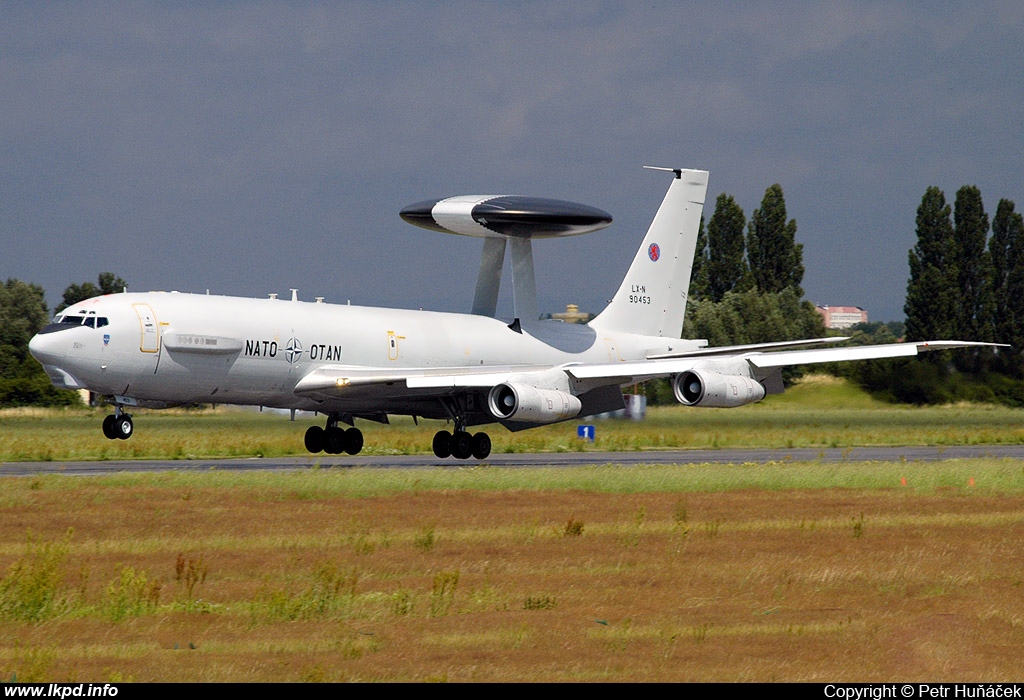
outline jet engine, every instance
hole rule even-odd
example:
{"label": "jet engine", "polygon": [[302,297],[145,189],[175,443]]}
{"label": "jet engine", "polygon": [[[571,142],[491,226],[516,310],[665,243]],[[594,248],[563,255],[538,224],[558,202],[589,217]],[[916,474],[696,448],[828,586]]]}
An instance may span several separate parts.
{"label": "jet engine", "polygon": [[759,382],[749,377],[740,375],[728,375],[696,370],[690,370],[674,376],[672,385],[675,397],[682,404],[692,406],[727,408],[742,406],[762,400],[766,395],[765,387]]}
{"label": "jet engine", "polygon": [[569,393],[555,389],[540,389],[533,386],[515,383],[503,383],[493,387],[488,394],[488,406],[491,413],[498,419],[534,423],[551,423],[570,418],[579,414],[583,408],[580,399]]}

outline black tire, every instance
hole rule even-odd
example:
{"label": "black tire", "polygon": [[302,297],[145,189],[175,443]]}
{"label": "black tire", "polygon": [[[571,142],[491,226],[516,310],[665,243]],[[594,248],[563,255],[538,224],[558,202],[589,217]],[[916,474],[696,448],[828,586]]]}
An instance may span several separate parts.
{"label": "black tire", "polygon": [[102,423],[102,432],[105,437],[112,440],[118,438],[116,431],[115,423],[116,419],[115,415],[111,414],[105,417]]}
{"label": "black tire", "polygon": [[325,453],[332,454],[339,454],[344,450],[345,440],[345,431],[337,427],[330,427],[325,430],[324,444],[323,447]]}
{"label": "black tire", "polygon": [[462,431],[458,431],[453,434],[451,441],[451,453],[454,458],[461,459],[468,459],[472,454],[472,437],[468,432]]}
{"label": "black tire", "polygon": [[472,456],[480,460],[486,459],[491,452],[491,441],[488,434],[484,432],[478,432],[472,436]]}
{"label": "black tire", "polygon": [[353,427],[345,431],[344,438],[344,451],[350,455],[355,455],[359,453],[363,447],[364,441],[363,435],[359,429]]}
{"label": "black tire", "polygon": [[316,454],[324,450],[324,441],[325,443],[324,429],[318,426],[310,426],[307,430],[304,437],[304,445],[308,452]]}
{"label": "black tire", "polygon": [[441,430],[436,433],[432,442],[432,448],[436,457],[440,459],[445,459],[451,456],[451,435],[448,431]]}
{"label": "black tire", "polygon": [[128,440],[133,434],[134,428],[132,418],[127,415],[123,415],[119,418],[116,418],[114,422],[114,431],[117,437],[122,440]]}

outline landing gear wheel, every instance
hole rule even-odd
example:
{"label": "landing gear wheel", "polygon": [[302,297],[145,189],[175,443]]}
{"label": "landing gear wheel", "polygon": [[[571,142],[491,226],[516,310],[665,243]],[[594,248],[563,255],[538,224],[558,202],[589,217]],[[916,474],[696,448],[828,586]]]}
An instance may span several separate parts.
{"label": "landing gear wheel", "polygon": [[133,422],[130,416],[123,414],[119,417],[115,418],[113,425],[116,437],[123,440],[129,439],[133,433]]}
{"label": "landing gear wheel", "polygon": [[361,451],[364,442],[362,432],[358,429],[354,427],[344,431],[344,444],[343,448],[346,453],[350,455],[356,455]]}
{"label": "landing gear wheel", "polygon": [[345,442],[345,430],[337,427],[330,427],[325,430],[323,450],[329,454],[339,454],[344,450]]}
{"label": "landing gear wheel", "polygon": [[454,458],[461,459],[468,459],[472,454],[472,437],[467,431],[456,431],[453,435],[450,444],[451,450],[451,454]]}
{"label": "landing gear wheel", "polygon": [[482,460],[488,457],[491,451],[491,441],[488,435],[483,432],[478,432],[472,436],[471,442],[472,456],[477,459]]}
{"label": "landing gear wheel", "polygon": [[304,437],[304,445],[309,452],[314,454],[323,451],[325,440],[324,429],[318,426],[310,426],[307,430]]}
{"label": "landing gear wheel", "polygon": [[448,431],[442,430],[436,433],[432,442],[432,448],[436,457],[440,459],[445,459],[452,455],[451,446],[451,440],[452,436]]}
{"label": "landing gear wheel", "polygon": [[115,427],[116,415],[110,414],[105,417],[102,423],[102,432],[105,437],[112,440],[118,438]]}

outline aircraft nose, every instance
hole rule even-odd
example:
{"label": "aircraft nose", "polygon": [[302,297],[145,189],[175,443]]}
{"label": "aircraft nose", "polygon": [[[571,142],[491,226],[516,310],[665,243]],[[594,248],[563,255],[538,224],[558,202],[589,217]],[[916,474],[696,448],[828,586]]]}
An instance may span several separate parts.
{"label": "aircraft nose", "polygon": [[66,352],[63,344],[55,339],[56,334],[37,334],[30,339],[28,347],[30,354],[43,365],[53,365],[64,359]]}

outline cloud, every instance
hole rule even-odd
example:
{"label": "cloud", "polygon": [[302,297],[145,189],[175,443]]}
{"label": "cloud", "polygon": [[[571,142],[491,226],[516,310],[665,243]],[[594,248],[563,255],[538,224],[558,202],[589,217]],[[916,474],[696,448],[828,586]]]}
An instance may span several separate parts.
{"label": "cloud", "polygon": [[638,168],[644,164],[710,168],[712,193],[733,193],[749,215],[770,183],[781,183],[805,253],[807,296],[822,303],[862,305],[877,319],[900,316],[916,207],[926,186],[978,183],[992,211],[999,197],[1020,198],[1018,143],[1024,141],[1021,34],[1024,10],[1002,4],[806,3],[727,5],[676,3],[351,3],[263,2],[225,5],[75,2],[0,6],[0,144],[13,174],[0,185],[4,211],[0,274],[43,284],[52,302],[66,285],[111,269],[137,288],[161,287],[260,295],[302,284],[313,294],[378,303],[465,309],[471,296],[478,249],[472,242],[409,229],[396,215],[402,205],[425,198],[472,192],[519,193],[573,199],[609,209],[617,221],[607,232],[537,247],[541,304],[559,306],[573,299],[594,311],[613,291],[666,185]]}

